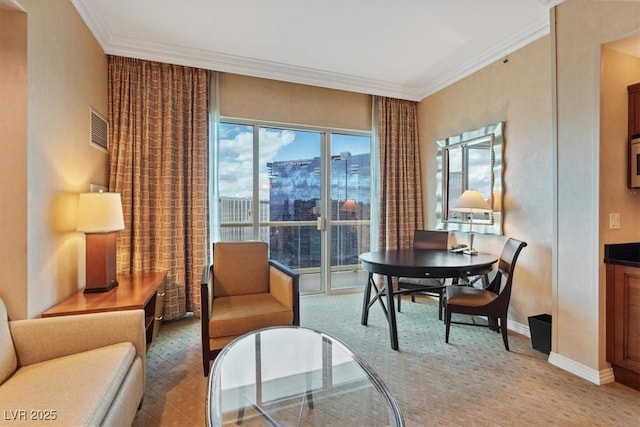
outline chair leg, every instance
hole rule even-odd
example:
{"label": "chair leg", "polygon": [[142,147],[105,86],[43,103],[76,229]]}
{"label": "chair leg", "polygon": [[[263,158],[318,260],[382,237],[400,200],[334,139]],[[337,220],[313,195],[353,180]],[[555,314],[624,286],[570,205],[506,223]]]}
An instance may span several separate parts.
{"label": "chair leg", "polygon": [[450,310],[446,310],[446,307],[445,310],[445,321],[446,325],[445,336],[445,342],[449,344],[450,321],[451,323],[451,314]]}
{"label": "chair leg", "polygon": [[411,293],[411,301],[415,303],[415,293]]}
{"label": "chair leg", "polygon": [[205,377],[208,377],[210,368],[210,360],[208,359],[205,360],[203,357],[203,372]]}
{"label": "chair leg", "polygon": [[506,350],[510,352],[509,348],[507,330],[507,318],[505,317],[501,317],[500,320],[500,328],[502,335],[504,345]]}
{"label": "chair leg", "polygon": [[219,353],[220,353],[221,349],[216,349],[218,350],[210,350],[209,356],[206,359],[203,354],[203,366],[204,376],[207,378],[210,372],[212,360],[213,362]]}
{"label": "chair leg", "polygon": [[397,296],[397,311],[400,312],[401,312],[401,300],[402,294],[399,293]]}

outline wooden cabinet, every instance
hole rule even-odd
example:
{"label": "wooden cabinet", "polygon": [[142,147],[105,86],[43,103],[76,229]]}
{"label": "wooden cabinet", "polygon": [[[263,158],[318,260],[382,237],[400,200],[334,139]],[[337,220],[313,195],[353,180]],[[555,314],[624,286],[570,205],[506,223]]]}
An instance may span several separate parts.
{"label": "wooden cabinet", "polygon": [[162,272],[147,272],[117,276],[118,286],[106,292],[96,293],[84,293],[82,289],[43,313],[41,317],[49,317],[134,309],[141,309],[145,311],[145,322],[147,349],[158,332],[163,311],[163,302],[166,274]]}
{"label": "wooden cabinet", "polygon": [[627,87],[628,93],[628,131],[629,139],[633,138],[635,134],[636,135],[640,135],[640,83],[636,83]]}
{"label": "wooden cabinet", "polygon": [[627,87],[628,93],[628,188],[640,188],[640,83],[638,83]]}
{"label": "wooden cabinet", "polygon": [[606,264],[607,275],[606,310],[607,326],[606,330],[607,336],[607,361],[612,365],[616,381],[640,391],[640,267],[616,264]]}

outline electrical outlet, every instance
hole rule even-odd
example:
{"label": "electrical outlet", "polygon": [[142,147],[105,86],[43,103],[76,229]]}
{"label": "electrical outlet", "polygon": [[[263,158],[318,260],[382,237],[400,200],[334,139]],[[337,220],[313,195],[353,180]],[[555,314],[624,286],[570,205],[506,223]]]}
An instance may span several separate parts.
{"label": "electrical outlet", "polygon": [[618,213],[610,213],[609,218],[609,228],[612,229],[619,229],[620,227],[620,214]]}

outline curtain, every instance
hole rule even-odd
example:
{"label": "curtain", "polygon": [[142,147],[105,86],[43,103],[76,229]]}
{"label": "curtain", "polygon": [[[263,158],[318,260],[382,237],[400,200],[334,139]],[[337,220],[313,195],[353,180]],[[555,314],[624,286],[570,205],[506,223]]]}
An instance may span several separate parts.
{"label": "curtain", "polygon": [[377,128],[380,150],[380,208],[379,245],[380,249],[401,249],[410,247],[413,237],[414,229],[423,229],[423,210],[417,118],[417,102],[381,97],[376,97],[376,112]]}
{"label": "curtain", "polygon": [[110,134],[110,171],[109,190],[121,194],[126,228],[119,233],[117,251],[117,273],[131,273],[149,271],[167,271],[164,313],[164,320],[179,318],[191,310],[198,316],[200,311],[200,296],[199,285],[203,268],[209,257],[208,205],[208,75],[206,70],[114,56],[108,56],[108,91]]}

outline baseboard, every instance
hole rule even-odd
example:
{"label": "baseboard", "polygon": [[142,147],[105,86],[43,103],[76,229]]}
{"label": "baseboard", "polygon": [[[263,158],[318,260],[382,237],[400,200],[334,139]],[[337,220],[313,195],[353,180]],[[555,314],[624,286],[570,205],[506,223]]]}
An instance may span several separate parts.
{"label": "baseboard", "polygon": [[577,376],[593,383],[597,385],[601,385],[614,382],[613,368],[607,368],[599,371],[586,366],[566,357],[553,352],[551,352],[548,360],[551,364],[569,372]]}
{"label": "baseboard", "polygon": [[[615,381],[612,367],[598,371],[559,354],[551,352],[548,359],[549,363],[597,385],[607,384]],[[508,329],[512,331],[530,338],[530,331],[528,326],[509,320],[508,323]]]}
{"label": "baseboard", "polygon": [[526,325],[521,324],[517,322],[511,321],[513,320],[508,320],[507,323],[507,329],[515,332],[521,335],[523,335],[529,338],[531,337],[529,327]]}

